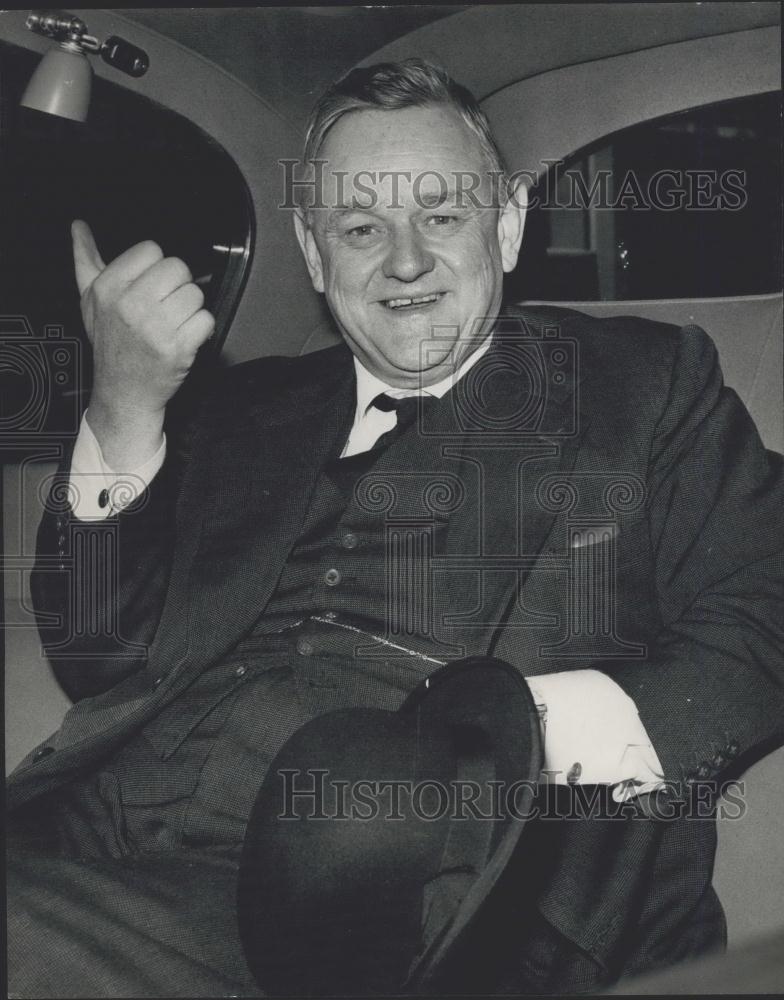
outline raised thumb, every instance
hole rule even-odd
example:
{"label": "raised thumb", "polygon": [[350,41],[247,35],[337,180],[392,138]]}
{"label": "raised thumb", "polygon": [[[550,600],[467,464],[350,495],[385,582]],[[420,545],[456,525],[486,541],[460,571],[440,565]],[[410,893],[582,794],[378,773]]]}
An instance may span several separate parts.
{"label": "raised thumb", "polygon": [[91,230],[87,223],[81,220],[73,220],[71,227],[75,273],[79,293],[81,297],[99,274],[107,267],[99,252]]}

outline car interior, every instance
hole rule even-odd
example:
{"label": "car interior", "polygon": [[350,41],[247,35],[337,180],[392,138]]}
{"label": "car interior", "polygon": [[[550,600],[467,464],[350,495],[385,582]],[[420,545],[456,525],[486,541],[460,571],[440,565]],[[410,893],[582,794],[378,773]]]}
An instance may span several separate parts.
{"label": "car interior", "polygon": [[[70,253],[69,222],[86,218],[106,260],[143,238],[186,260],[216,317],[216,328],[198,363],[224,367],[262,356],[303,354],[339,342],[323,302],[313,291],[292,232],[291,210],[285,207],[285,161],[299,157],[302,132],[312,101],[328,84],[355,65],[418,56],[441,64],[481,99],[509,168],[529,179],[531,208],[519,264],[506,281],[507,302],[554,303],[598,316],[636,315],[705,329],[716,343],[726,382],[743,399],[768,449],[784,451],[782,364],[781,43],[778,3],[730,3],[505,4],[472,6],[72,9],[98,39],[117,36],[146,52],[150,69],[135,78],[96,58],[88,121],[82,124],[19,106],[21,95],[51,40],[27,29],[24,9],[0,12],[0,137],[3,214],[0,419],[3,429],[3,540],[7,772],[58,725],[69,704],[41,653],[29,591],[43,486],[56,465],[64,436],[75,435],[90,383],[89,349],[81,324]],[[730,947],[740,947],[784,927],[781,772],[784,750],[776,750],[745,772],[744,815],[720,820],[715,885],[727,913]],[[647,212],[629,173],[656,189],[671,211]],[[597,198],[577,210],[568,202],[575,189],[597,191]],[[696,190],[704,210],[681,210],[681,200]],[[31,364],[19,366],[19,344]]]}

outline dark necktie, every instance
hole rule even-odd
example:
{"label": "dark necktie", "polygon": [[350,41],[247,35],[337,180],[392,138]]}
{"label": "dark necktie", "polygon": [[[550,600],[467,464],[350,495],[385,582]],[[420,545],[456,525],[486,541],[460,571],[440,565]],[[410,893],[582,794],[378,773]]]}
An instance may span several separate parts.
{"label": "dark necktie", "polygon": [[371,405],[385,412],[395,411],[398,420],[394,427],[380,436],[372,447],[374,451],[388,446],[399,437],[413,424],[416,419],[420,404],[420,396],[411,396],[398,399],[382,393],[374,398]]}

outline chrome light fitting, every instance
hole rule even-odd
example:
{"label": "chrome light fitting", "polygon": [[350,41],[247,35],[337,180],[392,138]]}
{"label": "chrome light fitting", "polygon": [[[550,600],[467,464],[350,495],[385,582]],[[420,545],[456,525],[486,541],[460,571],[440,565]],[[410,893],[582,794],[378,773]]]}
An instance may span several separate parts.
{"label": "chrome light fitting", "polygon": [[26,28],[54,40],[59,44],[46,52],[34,73],[21,99],[22,106],[75,121],[86,122],[90,101],[93,72],[87,53],[98,55],[108,64],[134,77],[142,77],[149,67],[149,58],[144,51],[116,36],[112,36],[102,43],[87,33],[87,25],[79,18],[64,12],[31,12],[26,21]]}

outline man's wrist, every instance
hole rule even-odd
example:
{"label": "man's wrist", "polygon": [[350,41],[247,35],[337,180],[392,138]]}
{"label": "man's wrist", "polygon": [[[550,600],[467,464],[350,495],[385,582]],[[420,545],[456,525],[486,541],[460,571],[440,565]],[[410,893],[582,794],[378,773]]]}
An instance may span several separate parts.
{"label": "man's wrist", "polygon": [[111,472],[120,474],[129,472],[144,465],[159,451],[164,439],[163,432],[165,409],[137,409],[130,407],[109,407],[100,399],[91,400],[84,419],[99,445],[103,461]]}
{"label": "man's wrist", "polygon": [[159,447],[146,461],[132,469],[117,471],[109,465],[92,430],[85,413],[72,455],[69,483],[70,503],[74,514],[81,520],[102,520],[132,504],[146,489],[158,473],[165,460],[166,452],[166,438],[162,433]]}

